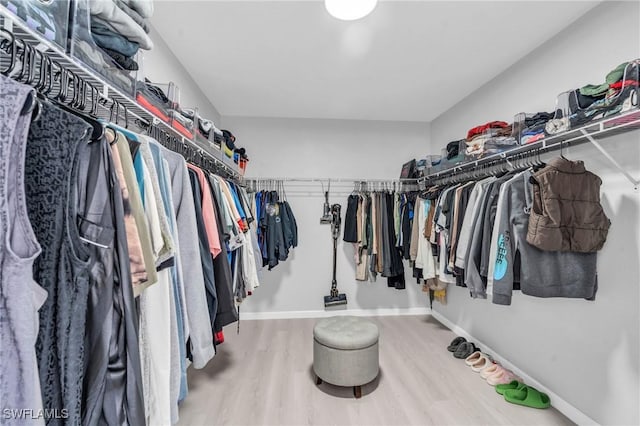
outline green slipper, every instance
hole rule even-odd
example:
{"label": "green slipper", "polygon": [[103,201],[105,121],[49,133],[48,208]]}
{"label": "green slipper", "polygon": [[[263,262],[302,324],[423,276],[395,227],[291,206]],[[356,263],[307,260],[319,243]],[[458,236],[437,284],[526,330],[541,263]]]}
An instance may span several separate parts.
{"label": "green slipper", "polygon": [[539,409],[550,408],[550,399],[547,394],[541,392],[530,386],[522,386],[524,387],[505,391],[504,394],[505,400],[511,403]]}
{"label": "green slipper", "polygon": [[510,383],[504,384],[499,384],[495,386],[495,388],[496,392],[502,395],[504,394],[506,390],[515,390],[521,387],[525,387],[524,383],[522,383],[516,380],[512,380]]}

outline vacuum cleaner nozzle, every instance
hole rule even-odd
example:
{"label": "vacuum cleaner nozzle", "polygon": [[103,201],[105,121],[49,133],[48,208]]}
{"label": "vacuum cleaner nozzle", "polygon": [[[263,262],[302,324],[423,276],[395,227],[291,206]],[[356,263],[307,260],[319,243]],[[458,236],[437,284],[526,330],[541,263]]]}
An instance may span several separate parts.
{"label": "vacuum cleaner nozzle", "polygon": [[324,296],[324,306],[327,307],[342,305],[346,305],[347,303],[347,299],[346,294],[341,293],[336,296]]}

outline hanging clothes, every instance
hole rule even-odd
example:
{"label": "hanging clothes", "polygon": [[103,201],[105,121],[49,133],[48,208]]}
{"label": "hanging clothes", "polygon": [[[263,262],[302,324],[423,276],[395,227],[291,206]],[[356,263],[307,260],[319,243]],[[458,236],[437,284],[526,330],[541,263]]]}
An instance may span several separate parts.
{"label": "hanging clothes", "polygon": [[[26,149],[25,176],[26,201],[29,219],[42,251],[34,263],[33,279],[47,291],[48,296],[40,311],[40,328],[36,348],[44,408],[57,411],[68,410],[68,423],[79,424],[82,420],[82,386],[84,375],[85,344],[84,339],[90,278],[89,271],[91,259],[78,228],[77,206],[74,197],[74,166],[77,162],[77,151],[80,145],[89,144],[90,128],[83,120],[44,102],[40,117],[31,125]],[[52,419],[48,424],[63,424],[62,420]],[[55,127],[47,124],[55,122]]]}
{"label": "hanging clothes", "polygon": [[254,194],[254,203],[256,212],[255,216],[257,223],[257,236],[258,244],[262,258],[262,264],[270,270],[279,264],[280,261],[287,261],[290,249],[297,247],[298,241],[298,235],[297,222],[290,205],[286,200],[282,201],[277,191],[260,191]]}
{"label": "hanging clothes", "polygon": [[[183,157],[162,147],[156,140],[40,100],[38,117],[22,111],[33,89],[0,76],[0,112],[3,116],[0,138],[0,205],[3,210],[0,220],[0,340],[4,356],[0,360],[0,397],[12,406],[46,410],[56,416],[27,423],[56,425],[141,424],[173,424],[179,421],[178,403],[188,395],[187,357],[195,368],[203,368],[215,353],[214,345],[224,342],[223,327],[239,320],[238,305],[260,286],[259,275],[263,260],[257,234],[260,218],[257,205],[235,181],[224,179],[194,165],[188,167]],[[260,212],[270,211],[268,235],[278,246],[265,246],[277,261],[283,261],[298,241],[297,223],[289,204],[275,193],[269,193]]]}
{"label": "hanging clothes", "polygon": [[[5,407],[31,407],[37,412],[43,408],[35,347],[39,326],[39,310],[46,301],[48,294],[33,278],[33,263],[42,251],[29,221],[25,200],[26,196],[24,184],[21,180],[25,175],[25,154],[31,115],[21,113],[29,96],[34,96],[33,90],[0,75],[0,112],[2,116],[0,120],[0,199],[5,200],[0,217],[0,343],[3,352],[0,358],[0,399]],[[29,424],[44,424],[44,420],[40,419]]]}

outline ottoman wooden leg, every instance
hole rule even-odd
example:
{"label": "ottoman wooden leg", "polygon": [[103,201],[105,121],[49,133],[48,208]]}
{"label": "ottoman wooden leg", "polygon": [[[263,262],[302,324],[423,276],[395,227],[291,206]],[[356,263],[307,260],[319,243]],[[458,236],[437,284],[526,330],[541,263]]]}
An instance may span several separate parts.
{"label": "ottoman wooden leg", "polygon": [[316,385],[318,385],[322,384],[323,381],[322,380],[320,377],[316,376]]}
{"label": "ottoman wooden leg", "polygon": [[362,395],[361,386],[354,386],[353,389],[354,394],[355,398],[360,399]]}

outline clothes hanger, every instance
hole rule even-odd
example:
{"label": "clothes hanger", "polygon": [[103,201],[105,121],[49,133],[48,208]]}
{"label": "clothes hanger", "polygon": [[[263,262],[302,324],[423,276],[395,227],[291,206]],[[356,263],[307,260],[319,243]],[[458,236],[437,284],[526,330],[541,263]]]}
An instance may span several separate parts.
{"label": "clothes hanger", "polygon": [[74,96],[66,103],[68,97],[66,93],[63,95],[65,99],[63,103],[59,103],[57,106],[61,109],[72,114],[81,119],[91,126],[92,130],[91,136],[91,140],[99,140],[104,136],[105,126],[102,122],[98,121],[92,117],[85,115],[84,113],[73,108],[73,105],[82,106],[82,104],[79,100],[80,92],[79,86],[81,83],[81,77],[77,76],[73,73],[66,69],[62,68],[64,74],[66,72],[73,75],[73,80],[69,82],[68,77],[61,77],[61,80],[65,82],[63,87],[70,83],[74,84]]}
{"label": "clothes hanger", "polygon": [[564,143],[562,139],[560,142],[560,157],[565,160],[570,161],[564,156],[563,151],[563,143]]}
{"label": "clothes hanger", "polygon": [[22,81],[26,74],[27,76],[29,53],[31,47],[22,40],[23,45],[22,49],[18,48],[19,61],[21,65],[21,67],[15,78],[18,81]]}
{"label": "clothes hanger", "polygon": [[6,76],[10,75],[14,68],[16,64],[16,60],[17,46],[15,37],[13,33],[4,28],[0,28],[0,33],[8,36],[0,42],[0,49],[6,51],[10,48],[9,60],[9,64],[5,70],[0,71],[0,73]]}

